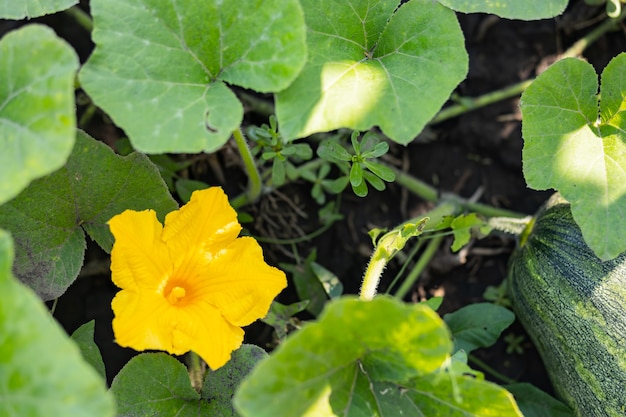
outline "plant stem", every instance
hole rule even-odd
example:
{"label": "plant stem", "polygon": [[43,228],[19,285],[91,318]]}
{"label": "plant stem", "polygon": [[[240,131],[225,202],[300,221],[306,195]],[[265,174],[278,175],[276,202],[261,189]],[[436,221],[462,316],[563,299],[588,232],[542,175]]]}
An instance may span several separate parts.
{"label": "plant stem", "polygon": [[187,356],[188,371],[192,387],[198,392],[202,389],[203,381],[206,367],[198,355],[194,351],[189,351],[186,356]]}
{"label": "plant stem", "polygon": [[249,147],[240,127],[232,133],[242,159],[248,178],[248,189],[245,195],[239,196],[231,201],[231,204],[236,208],[248,203],[256,201],[262,193],[262,182],[261,177]]}
{"label": "plant stem", "polygon": [[446,194],[441,196],[438,190],[430,185],[392,166],[388,166],[396,174],[395,182],[406,188],[411,192],[427,201],[436,202],[445,200],[450,201],[458,206],[473,212],[489,217],[504,217],[523,218],[528,216],[522,213],[494,207],[486,204],[474,202],[468,200],[452,194]]}
{"label": "plant stem", "polygon": [[376,294],[381,275],[388,261],[388,259],[381,254],[377,249],[375,251],[371,258],[364,275],[362,284],[359,295],[360,299],[368,301],[373,299]]}
{"label": "plant stem", "polygon": [[395,292],[394,297],[400,300],[402,300],[413,286],[419,277],[436,253],[443,239],[443,235],[438,235],[430,240],[417,262],[405,279],[399,289]]}
{"label": "plant stem", "polygon": [[477,109],[520,94],[534,81],[531,79],[491,92],[475,98],[463,98],[461,103],[447,107],[439,112],[428,124],[435,124],[473,110]]}
{"label": "plant stem", "polygon": [[619,23],[626,18],[626,10],[625,8],[617,18],[608,18],[600,25],[576,42],[561,55],[561,58],[581,56],[583,52],[587,47],[598,39],[607,32],[616,29]]}
{"label": "plant stem", "polygon": [[[462,97],[459,104],[452,105],[441,110],[429,123],[430,125],[435,124],[462,114],[520,94],[535,80],[529,79],[501,89],[473,98]],[[626,18],[626,9],[616,18],[607,18],[604,22],[575,43],[562,54],[558,58],[575,57],[581,56],[585,49],[607,32],[616,28],[619,22]]]}
{"label": "plant stem", "polygon": [[78,6],[73,6],[68,9],[64,12],[66,13],[76,20],[77,23],[87,31],[92,33],[93,27],[93,21],[91,17]]}
{"label": "plant stem", "polygon": [[468,357],[469,361],[481,368],[487,373],[496,378],[507,384],[513,384],[517,382],[517,381],[497,371],[481,360],[475,356],[470,354]]}

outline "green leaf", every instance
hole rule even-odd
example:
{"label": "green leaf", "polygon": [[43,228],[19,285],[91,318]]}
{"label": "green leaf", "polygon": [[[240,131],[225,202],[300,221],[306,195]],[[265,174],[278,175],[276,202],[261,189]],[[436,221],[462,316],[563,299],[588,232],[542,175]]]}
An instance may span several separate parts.
{"label": "green leaf", "polygon": [[413,140],[440,109],[456,86],[467,75],[468,61],[464,46],[464,38],[454,12],[431,0],[412,0],[401,5],[399,0],[382,0],[374,2],[367,0],[302,0],[307,26],[308,62],[293,84],[276,96],[276,112],[283,136],[289,140],[343,127],[364,131],[377,124],[386,136],[397,142],[405,144]]}
{"label": "green leaf", "polygon": [[550,67],[535,80],[522,95],[521,103],[524,142],[523,157],[524,176],[529,187],[539,190],[555,188],[571,203],[573,216],[590,248],[603,260],[611,259],[626,250],[626,241],[623,237],[624,217],[626,210],[626,114],[626,53],[622,53],[609,62],[602,75],[602,98],[598,107],[598,82],[596,73],[591,65],[581,60],[570,58],[559,61]]}
{"label": "green leaf", "polygon": [[78,346],[85,361],[91,365],[96,370],[103,380],[106,381],[106,375],[104,363],[99,349],[94,340],[95,320],[91,320],[90,322],[84,324],[74,331],[71,338]]}
{"label": "green leaf", "polygon": [[524,417],[517,406],[513,397],[507,390],[496,384],[466,376],[458,376],[441,373],[427,375],[407,385],[408,390],[404,395],[413,402],[415,409],[419,409],[419,413],[411,415],[458,417],[484,417],[488,416],[509,417]]}
{"label": "green leaf", "polygon": [[22,0],[18,1],[12,0],[0,0],[0,19],[6,19],[21,20],[25,18],[34,18],[64,10],[78,3],[78,0]]}
{"label": "green leaf", "polygon": [[230,360],[223,367],[211,372],[207,372],[201,392],[202,398],[210,404],[210,413],[206,416],[235,417],[239,416],[233,407],[232,400],[236,390],[244,378],[254,367],[260,360],[268,356],[266,352],[259,347],[254,345],[244,344],[240,348],[233,352]]}
{"label": "green leaf", "polygon": [[0,335],[0,388],[2,399],[0,414],[8,416],[33,417],[58,416],[111,417],[115,415],[113,398],[106,390],[105,382],[84,360],[75,344],[71,342],[63,330],[54,320],[41,302],[32,291],[17,281],[11,274],[11,266],[13,259],[13,247],[11,239],[7,232],[0,230]]}
{"label": "green leaf", "polygon": [[340,144],[334,140],[330,139],[322,142],[319,147],[317,151],[318,156],[328,161],[333,162],[339,162],[344,161],[348,162],[352,160],[352,155]]}
{"label": "green leaf", "polygon": [[429,307],[417,304],[409,305],[388,297],[378,297],[371,301],[362,301],[348,296],[331,302],[320,316],[319,322],[307,325],[291,336],[276,349],[269,358],[261,362],[243,382],[234,399],[234,404],[242,416],[273,417],[278,415],[301,416],[326,415],[354,415],[360,406],[363,413],[369,407],[371,412],[357,415],[377,415],[372,411],[376,406],[369,384],[384,381],[403,383],[411,378],[429,373],[441,366],[448,357],[451,347],[450,336],[441,319]]}
{"label": "green leaf", "polygon": [[141,210],[154,209],[161,221],[168,212],[177,208],[156,168],[145,155],[134,153],[126,157],[117,156],[105,145],[79,132],[76,138],[76,143],[65,167],[46,177],[36,180],[16,198],[0,207],[0,226],[12,232],[17,250],[14,271],[17,277],[32,288],[43,300],[58,298],[77,277],[83,262],[85,243],[84,231],[105,250],[110,251],[114,239],[106,223],[111,217],[127,209]]}
{"label": "green leaf", "polygon": [[506,389],[513,394],[520,409],[525,417],[574,417],[573,411],[564,404],[551,396],[532,385],[527,383],[517,383],[505,386]]}
{"label": "green leaf", "polygon": [[[76,124],[74,98],[74,79],[78,64],[78,58],[72,48],[49,28],[41,25],[27,25],[4,36],[0,42],[0,54],[2,61],[0,68],[0,147],[0,205],[13,198],[33,180],[50,173],[63,166],[71,151],[74,141]],[[21,2],[12,2],[16,8],[25,7]]]}
{"label": "green leaf", "polygon": [[364,163],[367,168],[374,174],[378,177],[388,182],[393,182],[395,179],[395,174],[392,169],[380,163],[375,162],[367,160],[365,160]]}
{"label": "green leaf", "polygon": [[352,164],[350,172],[350,182],[353,187],[358,187],[363,181],[363,170],[360,162],[356,162]]}
{"label": "green leaf", "polygon": [[484,219],[479,218],[476,213],[470,213],[468,214],[462,214],[454,218],[450,223],[454,238],[451,248],[452,252],[457,252],[467,244],[472,236],[472,232],[481,236],[488,234],[491,230],[491,227],[486,223]]}
{"label": "green leaf", "polygon": [[160,353],[144,353],[134,357],[123,367],[113,380],[110,390],[114,394],[118,408],[118,415],[127,416],[162,416],[195,417],[199,415],[209,415],[210,405],[201,399],[199,394],[191,386],[190,379],[185,366],[170,355],[158,352]]}
{"label": "green leaf", "polygon": [[455,351],[462,349],[467,353],[479,348],[488,347],[494,344],[500,336],[501,332],[512,324],[515,319],[515,315],[509,310],[503,307],[490,303],[474,303],[466,306],[452,313],[446,314],[443,318],[453,335],[455,346]]}
{"label": "green leaf", "polygon": [[293,316],[306,308],[309,303],[308,299],[288,305],[284,305],[276,301],[273,301],[268,312],[265,317],[260,320],[273,327],[277,337],[280,341],[286,337],[289,330],[296,328]]}
{"label": "green leaf", "polygon": [[337,276],[331,271],[319,264],[315,262],[311,262],[310,267],[316,277],[322,285],[325,291],[329,298],[336,298],[342,295],[343,291],[343,285]]}
{"label": "green leaf", "polygon": [[94,20],[93,38],[97,47],[80,73],[81,84],[96,103],[110,115],[114,122],[125,130],[136,149],[149,153],[214,151],[220,148],[242,121],[242,105],[226,83],[264,92],[278,91],[288,86],[300,71],[306,59],[305,26],[301,8],[297,0],[243,0],[237,1],[193,0],[182,3],[151,0],[93,0],[90,4]]}
{"label": "green leaf", "polygon": [[492,0],[437,0],[442,4],[454,10],[464,13],[487,13],[494,14],[501,17],[510,19],[531,20],[545,19],[559,15],[564,11],[568,3],[568,0],[526,0],[522,2],[518,0],[502,0],[498,1]]}

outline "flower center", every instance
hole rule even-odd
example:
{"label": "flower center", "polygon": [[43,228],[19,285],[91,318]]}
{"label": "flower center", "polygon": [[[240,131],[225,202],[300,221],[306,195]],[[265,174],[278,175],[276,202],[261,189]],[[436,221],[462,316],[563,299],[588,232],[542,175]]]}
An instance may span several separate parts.
{"label": "flower center", "polygon": [[186,293],[185,289],[181,287],[177,286],[174,286],[166,297],[168,302],[173,305],[177,304],[181,299],[185,297]]}

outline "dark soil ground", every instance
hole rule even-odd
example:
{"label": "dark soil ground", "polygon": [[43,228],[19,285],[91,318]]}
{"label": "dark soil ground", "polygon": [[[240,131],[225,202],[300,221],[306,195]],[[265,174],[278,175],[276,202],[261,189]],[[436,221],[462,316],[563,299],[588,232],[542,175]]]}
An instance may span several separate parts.
{"label": "dark soil ground", "polygon": [[[406,147],[393,144],[388,161],[441,190],[469,197],[480,191],[480,201],[528,214],[533,213],[550,193],[528,190],[523,179],[521,161],[522,140],[518,97],[497,103],[430,127],[415,141]],[[595,27],[603,13],[601,8],[587,6],[580,0],[573,1],[566,13],[558,18],[532,22],[512,21],[480,14],[458,16],[465,34],[470,66],[468,78],[457,88],[460,96],[478,96],[535,76],[575,41]],[[297,245],[297,252],[303,259],[316,247],[318,262],[341,278],[346,293],[356,293],[372,247],[367,231],[374,227],[390,227],[424,212],[429,205],[396,184],[392,184],[383,192],[371,191],[367,198],[358,198],[348,191],[342,196],[341,211],[344,218],[320,236]],[[418,300],[435,295],[445,296],[440,313],[450,312],[470,303],[484,301],[483,294],[487,286],[500,284],[507,273],[507,259],[516,242],[498,237],[491,237],[475,242],[461,257],[442,248],[406,300]],[[96,340],[102,351],[110,380],[135,352],[115,346],[110,326],[112,316],[110,302],[116,291],[107,272],[107,256],[93,244],[89,246],[84,273],[58,302],[55,315],[69,332],[91,319],[96,319]],[[266,195],[257,204],[244,208],[256,218],[248,227],[253,235],[286,238],[299,236],[319,228],[316,204],[310,196],[310,186],[303,182],[288,185],[273,193]],[[507,343],[500,341],[494,347],[476,352],[476,356],[506,376],[519,381],[528,381],[551,393],[551,388],[538,355],[527,338],[522,344],[523,353],[507,353]],[[246,181],[232,148],[226,147],[216,155],[199,160],[188,172],[191,176],[214,185],[222,185],[231,196],[239,194],[245,187]],[[611,58],[626,49],[626,31],[623,25],[619,30],[604,36],[585,51],[584,57],[600,72]],[[63,37],[76,47],[83,63],[93,47],[87,34],[68,17],[62,14],[36,20],[50,25]],[[86,130],[95,137],[111,144],[124,134],[97,115]],[[280,262],[294,262],[293,247],[263,243],[267,261],[275,266]],[[271,333],[264,324],[256,324],[248,332],[248,342],[265,346],[271,342]],[[393,262],[386,272],[381,286],[383,291],[399,268]],[[298,301],[289,289],[278,299],[284,303]],[[524,330],[517,322],[505,334],[524,335]],[[247,114],[251,121],[261,119],[261,115]],[[222,174],[230,180],[225,184]]]}

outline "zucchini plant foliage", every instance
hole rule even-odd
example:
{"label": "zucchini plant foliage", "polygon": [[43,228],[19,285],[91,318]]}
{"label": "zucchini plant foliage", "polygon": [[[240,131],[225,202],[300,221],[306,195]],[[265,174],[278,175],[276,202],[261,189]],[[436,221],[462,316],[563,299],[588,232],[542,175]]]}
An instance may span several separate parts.
{"label": "zucchini plant foliage", "polygon": [[170,195],[157,169],[144,154],[136,153],[124,157],[117,155],[106,145],[93,139],[83,132],[78,131],[74,148],[65,166],[49,175],[34,181],[18,196],[0,207],[0,227],[11,232],[17,249],[14,270],[18,278],[29,285],[43,300],[55,299],[62,295],[77,277],[82,267],[86,244],[85,232],[107,252],[112,248],[113,238],[106,223],[111,217],[127,209],[143,210],[154,209],[162,220],[167,212],[178,207]]}
{"label": "zucchini plant foliage", "polygon": [[[82,268],[86,235],[107,251],[113,242],[105,221],[127,209],[154,209],[161,218],[177,206],[156,167],[143,153],[216,152],[243,122],[243,108],[230,85],[275,95],[277,117],[283,136],[289,140],[342,127],[365,130],[377,125],[392,141],[408,144],[434,116],[467,73],[468,59],[460,26],[453,11],[495,13],[505,17],[527,19],[553,16],[562,10],[566,0],[493,1],[433,0],[242,0],[236,1],[90,0],[96,49],[77,75],[86,93],[128,136],[137,152],[123,158],[76,129],[74,84],[79,62],[72,48],[49,29],[33,24],[11,32],[0,41],[0,130],[0,227],[11,232],[16,248],[5,231],[0,232],[0,331],[9,336],[0,341],[0,383],[11,400],[37,396],[36,400],[13,405],[20,415],[114,415],[112,397],[36,300],[15,278],[29,285],[43,300],[58,298],[74,281]],[[308,415],[391,416],[412,414],[463,416],[521,416],[512,396],[468,367],[466,352],[492,344],[513,317],[485,305],[442,319],[424,305],[408,305],[383,297],[367,302],[337,295],[316,321],[288,338],[273,355],[259,363],[234,398],[241,415]],[[614,224],[622,204],[624,177],[616,167],[623,164],[623,59],[621,55],[603,72],[599,121],[595,72],[572,60],[560,63],[540,77],[524,97],[527,178],[535,185],[533,164],[541,163],[556,175],[537,174],[558,180],[532,186],[559,189],[582,211],[587,207],[597,220],[600,206]],[[116,377],[111,388],[121,415],[198,415],[237,415],[231,402],[240,381],[264,355],[258,348],[243,346],[224,369],[206,375],[201,392],[193,390],[183,365],[165,354],[143,354],[132,360]],[[70,0],[0,0],[0,17],[15,19],[60,11],[78,2]],[[101,356],[93,354],[92,329],[87,327],[74,335],[90,364],[103,376]],[[565,158],[581,173],[593,172],[586,191],[610,190],[593,195],[597,203],[579,200],[571,181],[579,188],[584,178],[573,176]],[[451,221],[458,244],[470,238],[467,229],[478,224],[472,215]],[[616,238],[608,222],[602,226],[613,240],[596,245],[605,258],[611,256]],[[606,175],[587,161],[588,155],[605,155]],[[562,84],[574,91],[579,76],[585,89],[581,97],[557,89]],[[545,133],[556,139],[548,144],[533,145]],[[584,136],[595,145],[572,146]],[[556,161],[537,159],[544,151]],[[45,356],[36,346],[46,345]]]}
{"label": "zucchini plant foliage", "polygon": [[557,62],[540,75],[522,95],[521,103],[524,142],[523,155],[523,169],[527,184],[533,188],[541,190],[555,188],[571,203],[572,214],[590,248],[603,260],[613,259],[626,250],[626,240],[623,235],[626,219],[626,80],[626,53],[622,53],[611,60],[602,73],[601,82],[601,91],[598,91],[598,78],[592,66],[582,60],[571,58]]}
{"label": "zucchini plant foliage", "polygon": [[455,10],[465,13],[488,13],[495,14],[501,17],[512,19],[531,20],[549,18],[561,14],[564,10],[568,3],[568,0],[527,0],[522,2],[518,1],[471,0],[439,0],[440,3]]}
{"label": "zucchini plant foliage", "polygon": [[2,415],[26,416],[63,415],[79,415],[87,417],[111,417],[115,415],[115,403],[112,395],[106,391],[105,382],[89,364],[82,358],[78,348],[67,337],[64,331],[52,318],[46,308],[32,291],[17,280],[12,274],[11,270],[14,254],[14,249],[11,237],[6,231],[0,230],[0,330],[2,337],[0,348],[2,355],[0,362],[0,385],[3,397],[0,411]]}
{"label": "zucchini plant foliage", "polygon": [[277,415],[308,416],[376,416],[421,415],[479,416],[487,407],[492,414],[504,417],[521,415],[511,394],[501,387],[483,380],[454,371],[454,367],[448,365],[453,347],[449,331],[438,314],[425,304],[408,305],[394,299],[382,296],[367,302],[346,296],[330,302],[316,323],[309,324],[288,339],[266,360],[261,362],[244,381],[234,398],[235,408],[245,417],[272,417]]}
{"label": "zucchini plant foliage", "polygon": [[444,104],[455,87],[465,78],[468,68],[468,58],[464,46],[464,38],[454,12],[432,0],[412,0],[399,6],[399,0],[357,1],[333,0],[302,0],[306,20],[307,32],[308,59],[303,70],[290,86],[276,95],[276,113],[282,133],[288,140],[343,127],[366,130],[376,125],[392,140],[405,144],[411,141]]}
{"label": "zucchini plant foliage", "polygon": [[167,2],[152,0],[92,0],[90,4],[94,22],[93,39],[97,47],[80,73],[81,84],[88,94],[128,135],[135,149],[148,153],[216,151],[241,124],[243,116],[242,105],[226,83],[263,92],[272,92],[286,88],[300,71],[306,59],[305,27],[299,0],[246,0],[221,2],[216,0],[191,0],[183,2]]}
{"label": "zucchini plant foliage", "polygon": [[64,10],[78,3],[78,0],[24,0],[20,1],[8,0],[0,0],[0,18],[7,19],[14,19],[33,18],[53,13]]}
{"label": "zucchini plant foliage", "polygon": [[31,25],[7,34],[0,42],[0,55],[2,59],[0,78],[5,81],[0,84],[0,127],[3,138],[0,156],[0,205],[16,196],[33,180],[54,171],[63,166],[73,147],[76,127],[76,119],[74,101],[74,79],[78,66],[78,57],[72,48],[49,28],[41,25]]}

